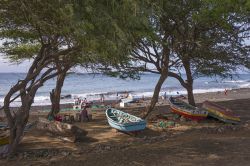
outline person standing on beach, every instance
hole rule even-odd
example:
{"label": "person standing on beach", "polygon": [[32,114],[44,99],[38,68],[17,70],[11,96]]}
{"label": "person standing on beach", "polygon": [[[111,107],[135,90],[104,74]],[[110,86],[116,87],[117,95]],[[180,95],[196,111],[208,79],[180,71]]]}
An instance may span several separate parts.
{"label": "person standing on beach", "polygon": [[84,106],[81,112],[81,122],[85,121],[85,120],[89,121],[88,112],[87,113],[87,108],[88,107]]}
{"label": "person standing on beach", "polygon": [[168,99],[167,98],[167,92],[165,92],[164,95],[164,100]]}
{"label": "person standing on beach", "polygon": [[125,94],[125,98],[128,98],[129,96],[129,94],[126,90]]}
{"label": "person standing on beach", "polygon": [[118,103],[120,99],[119,96],[118,91],[116,94],[116,103]]}
{"label": "person standing on beach", "polygon": [[102,94],[100,95],[101,97],[100,101],[103,103],[104,101],[104,95]]}
{"label": "person standing on beach", "polygon": [[225,87],[224,94],[227,95],[228,91]]}

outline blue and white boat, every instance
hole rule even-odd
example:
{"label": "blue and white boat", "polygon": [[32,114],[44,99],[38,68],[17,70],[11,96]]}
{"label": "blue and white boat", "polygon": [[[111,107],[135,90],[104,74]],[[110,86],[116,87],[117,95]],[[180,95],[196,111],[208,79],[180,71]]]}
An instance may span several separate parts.
{"label": "blue and white boat", "polygon": [[131,132],[143,130],[146,128],[146,121],[140,118],[130,114],[124,112],[116,109],[110,108],[106,110],[106,115],[109,125],[114,128],[121,131],[127,132]]}

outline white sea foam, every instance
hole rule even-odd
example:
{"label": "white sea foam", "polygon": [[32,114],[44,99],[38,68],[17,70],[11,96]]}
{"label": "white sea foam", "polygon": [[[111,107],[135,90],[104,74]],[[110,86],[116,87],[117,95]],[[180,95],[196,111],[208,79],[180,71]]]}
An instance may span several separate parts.
{"label": "white sea foam", "polygon": [[244,83],[248,81],[246,80],[225,80],[227,81],[222,81],[222,83]]}
{"label": "white sea foam", "polygon": [[[87,98],[88,101],[98,100],[100,99],[100,95],[101,93],[97,92],[99,93],[95,93],[75,94],[71,94],[72,98],[62,99],[61,100],[61,104],[72,103],[74,102],[74,98]],[[36,96],[32,105],[35,106],[49,105],[51,104],[49,96]],[[175,90],[161,91],[159,95],[159,96],[163,96],[166,91],[166,96],[185,95],[187,94],[187,91],[184,89],[180,90]],[[131,95],[135,98],[153,97],[153,91],[149,91],[145,92],[131,92]],[[226,89],[218,88],[211,88],[209,89],[194,89],[194,93],[196,94],[200,93],[213,92],[223,91]],[[108,94],[103,96],[105,97],[105,100],[119,100],[121,96],[117,96],[117,93],[105,93],[101,92],[104,94]],[[20,99],[17,99],[15,102],[11,103],[12,108],[13,107],[20,106],[21,104]],[[250,82],[249,84],[245,84],[241,87],[250,87]],[[0,105],[3,105],[3,98],[0,98]],[[230,90],[230,88],[227,89]]]}
{"label": "white sea foam", "polygon": [[246,84],[239,85],[240,88],[250,88],[250,83],[246,83]]}
{"label": "white sea foam", "polygon": [[[177,90],[165,91],[161,91],[159,95],[159,96],[163,96],[165,93],[166,91],[166,95],[170,96],[181,95],[186,95],[187,93],[188,92],[184,89],[182,90]],[[194,94],[205,93],[210,92],[214,92],[223,91],[226,89],[218,88],[211,88],[209,89],[194,89]],[[136,93],[133,93],[138,96],[151,97],[153,96],[153,92],[140,92]],[[229,90],[231,90],[231,88],[226,88]]]}

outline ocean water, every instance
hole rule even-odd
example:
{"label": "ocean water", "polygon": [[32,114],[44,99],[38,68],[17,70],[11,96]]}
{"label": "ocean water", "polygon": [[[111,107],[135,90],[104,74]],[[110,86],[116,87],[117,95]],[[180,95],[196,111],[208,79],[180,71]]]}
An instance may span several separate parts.
{"label": "ocean water", "polygon": [[[69,74],[66,79],[62,91],[62,95],[71,95],[71,97],[66,99],[62,99],[60,103],[73,103],[74,99],[78,97],[83,98],[87,97],[87,100],[96,100],[100,99],[100,94],[104,94],[105,99],[116,99],[118,96],[126,91],[130,93],[136,97],[151,97],[153,93],[154,88],[160,75],[148,73],[141,75],[141,80],[124,80],[116,78],[110,77],[100,74],[75,74]],[[223,91],[226,89],[250,88],[250,74],[241,74],[237,76],[235,75],[232,80],[230,79],[223,79],[216,77],[211,78],[209,77],[202,77],[194,80],[194,93],[214,92],[219,91]],[[4,97],[10,88],[12,86],[20,79],[25,78],[25,73],[0,73],[0,105],[4,105],[3,104]],[[54,88],[56,79],[52,79],[47,81],[44,86],[39,89],[36,95],[33,105],[46,105],[50,104],[49,96],[49,92]],[[166,91],[167,95],[176,95],[177,93],[182,94],[186,94],[185,90],[176,79],[169,77],[165,82],[162,87],[160,95],[163,95]],[[10,106],[16,106],[20,105],[20,99],[16,99],[18,100],[14,102]]]}

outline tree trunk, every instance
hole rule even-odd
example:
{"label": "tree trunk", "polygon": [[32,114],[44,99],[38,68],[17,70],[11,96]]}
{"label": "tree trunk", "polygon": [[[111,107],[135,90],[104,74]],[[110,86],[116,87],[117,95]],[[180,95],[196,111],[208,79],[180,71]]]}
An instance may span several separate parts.
{"label": "tree trunk", "polygon": [[183,60],[183,64],[185,69],[187,78],[186,87],[185,87],[187,91],[188,95],[188,100],[189,104],[194,105],[192,106],[196,106],[194,98],[193,89],[193,79],[190,65],[190,61],[188,58],[187,60]]}
{"label": "tree trunk", "polygon": [[21,140],[23,135],[24,128],[26,124],[26,123],[23,122],[23,125],[22,122],[19,123],[17,123],[10,131],[10,144],[9,153],[12,154],[16,152],[17,147]]}
{"label": "tree trunk", "polygon": [[[147,109],[147,110],[146,114],[142,117],[143,119],[147,118],[147,117],[153,110],[155,106],[158,101],[160,91],[162,86],[164,82],[168,76],[169,55],[170,51],[167,46],[164,45],[162,53],[162,57],[160,61],[160,63],[157,68],[160,73],[161,74],[159,79],[155,87],[153,96],[151,100],[150,106]],[[166,35],[164,38],[165,39]]]}
{"label": "tree trunk", "polygon": [[22,107],[20,107],[16,114],[15,113],[14,118],[15,120],[13,125],[10,129],[10,143],[9,154],[12,154],[16,152],[16,149],[21,140],[23,135],[24,129],[28,121],[29,116],[28,112],[30,108],[29,104],[31,103],[30,99],[26,98],[25,103]]}
{"label": "tree trunk", "polygon": [[194,105],[192,106],[196,106],[194,98],[193,89],[193,85],[191,84],[187,84],[186,88],[187,90],[188,96],[188,100],[189,104]]}
{"label": "tree trunk", "polygon": [[167,74],[164,73],[163,75],[162,73],[155,87],[153,96],[151,100],[150,106],[147,108],[147,111],[146,114],[141,118],[145,119],[153,110],[155,106],[158,101],[159,95],[162,85],[166,79],[167,78]]}
{"label": "tree trunk", "polygon": [[[65,55],[70,53],[71,49],[66,50],[53,54],[49,54],[53,51],[49,50],[52,48],[50,44],[43,44],[38,54],[34,59],[32,64],[30,67],[26,76],[23,80],[19,80],[15,85],[10,88],[4,99],[4,104],[3,109],[10,128],[10,137],[9,141],[10,143],[9,154],[14,153],[23,135],[24,129],[28,121],[30,108],[34,100],[35,95],[38,89],[43,86],[46,81],[56,76],[62,72],[55,69],[57,68],[49,66],[53,64],[54,58],[63,53]],[[21,97],[21,107],[15,112],[11,112],[10,107],[10,103],[16,100],[19,97]]]}
{"label": "tree trunk", "polygon": [[[39,82],[36,82],[36,84],[32,84],[27,87],[28,80],[24,82],[26,83],[18,83],[12,87],[8,94],[5,96],[4,103],[4,111],[6,116],[8,120],[8,124],[10,128],[10,136],[9,141],[10,143],[9,150],[8,154],[10,155],[16,152],[17,147],[21,140],[23,135],[24,129],[28,121],[29,116],[29,112],[34,99],[36,93],[39,87],[41,87],[45,81],[56,76],[56,74],[51,74],[50,76],[41,78],[40,77]],[[11,102],[11,97],[13,94],[19,92],[16,90],[19,90],[20,98],[21,96],[21,106],[17,111],[12,113],[10,109],[9,105]],[[42,76],[50,73],[46,72]],[[29,77],[29,72],[28,75]]]}
{"label": "tree trunk", "polygon": [[48,115],[48,116],[52,116],[53,118],[58,112],[59,114],[60,108],[60,102],[61,96],[61,92],[64,82],[64,81],[66,77],[67,70],[61,73],[57,76],[57,80],[55,90],[54,88],[50,94],[51,106],[51,110]]}

